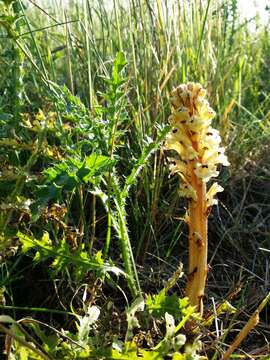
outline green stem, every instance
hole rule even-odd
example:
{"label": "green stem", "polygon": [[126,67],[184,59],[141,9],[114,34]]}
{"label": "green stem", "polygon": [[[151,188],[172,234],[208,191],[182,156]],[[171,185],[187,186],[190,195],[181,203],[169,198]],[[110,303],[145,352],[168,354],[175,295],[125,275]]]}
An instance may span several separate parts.
{"label": "green stem", "polygon": [[[24,55],[20,48],[17,47],[15,42],[13,42],[12,47],[12,79],[10,93],[10,98],[12,102],[11,104],[14,117],[16,125],[18,125],[20,121],[20,115],[23,103],[22,101],[23,95],[23,67]],[[19,16],[21,12],[21,6],[19,1],[15,1],[12,6],[13,12],[15,16]],[[21,20],[18,20],[15,26],[16,30],[16,34],[20,34]]]}
{"label": "green stem", "polygon": [[126,222],[126,218],[124,213],[123,208],[115,198],[115,203],[118,211],[119,217],[119,236],[120,240],[123,259],[124,262],[125,270],[129,277],[128,282],[130,289],[134,298],[138,297],[140,295],[141,291],[138,275],[131,245],[128,233],[128,230]]}

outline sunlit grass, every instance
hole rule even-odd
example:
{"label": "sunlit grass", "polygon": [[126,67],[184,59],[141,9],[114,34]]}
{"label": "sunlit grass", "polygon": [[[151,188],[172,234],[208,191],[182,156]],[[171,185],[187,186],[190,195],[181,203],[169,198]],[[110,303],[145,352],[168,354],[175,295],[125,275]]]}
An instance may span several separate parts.
{"label": "sunlit grass", "polygon": [[[2,259],[8,261],[0,286],[8,301],[8,306],[20,307],[13,298],[13,279],[22,273],[21,263],[25,258],[18,243],[18,230],[39,244],[45,233],[50,235],[44,247],[35,252],[35,261],[54,259],[50,272],[56,289],[67,286],[68,300],[62,295],[61,300],[67,310],[78,292],[82,298],[81,284],[91,263],[100,268],[97,276],[128,302],[142,292],[160,288],[182,260],[187,264],[185,214],[186,203],[178,198],[178,180],[169,176],[161,144],[165,138],[170,110],[170,92],[178,83],[199,82],[207,89],[210,102],[216,113],[213,126],[219,129],[231,166],[221,172],[220,181],[225,190],[220,196],[220,203],[208,220],[211,224],[209,258],[213,271],[209,271],[209,294],[222,298],[233,291],[236,283],[244,289],[239,309],[250,291],[245,275],[259,282],[263,294],[269,285],[267,251],[269,236],[269,202],[268,190],[269,167],[270,107],[269,62],[270,40],[266,25],[259,24],[256,19],[247,22],[239,13],[237,0],[147,1],[142,0],[112,1],[65,1],[35,2],[19,0],[9,7],[1,0],[0,37],[0,124],[1,196],[0,232]],[[224,350],[224,344],[217,343],[216,354]],[[16,254],[17,259],[13,264],[9,254]],[[27,308],[37,308],[30,303]]]}

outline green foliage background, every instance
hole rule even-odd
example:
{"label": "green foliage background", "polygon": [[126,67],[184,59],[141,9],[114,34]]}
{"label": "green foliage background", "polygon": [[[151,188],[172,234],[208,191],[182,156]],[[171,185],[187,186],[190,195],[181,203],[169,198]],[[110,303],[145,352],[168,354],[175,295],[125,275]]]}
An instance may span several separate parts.
{"label": "green foliage background", "polygon": [[[48,275],[53,282],[59,275],[65,279],[70,293],[66,306],[75,290],[91,273],[134,298],[141,292],[162,287],[162,281],[170,277],[180,260],[186,262],[185,226],[182,220],[186,205],[177,197],[178,179],[169,177],[161,145],[168,131],[169,93],[174,86],[187,81],[201,82],[207,89],[209,101],[217,113],[215,124],[220,130],[231,164],[230,168],[223,171],[220,181],[225,189],[220,206],[210,220],[210,262],[215,268],[227,258],[231,270],[209,276],[209,291],[222,298],[242,278],[259,281],[259,286],[265,286],[265,265],[269,240],[269,181],[270,97],[269,66],[270,40],[266,25],[261,25],[256,17],[246,22],[239,14],[237,0],[174,1],[114,0],[110,6],[104,1],[87,0],[66,2],[50,1],[37,5],[31,1],[2,1],[0,5],[0,227],[1,272],[0,287],[8,306],[17,306],[12,285],[24,272],[25,253],[49,267]],[[158,269],[158,275],[149,281],[150,268]],[[222,281],[224,289],[219,290],[215,283]],[[248,284],[244,290],[249,293]]]}

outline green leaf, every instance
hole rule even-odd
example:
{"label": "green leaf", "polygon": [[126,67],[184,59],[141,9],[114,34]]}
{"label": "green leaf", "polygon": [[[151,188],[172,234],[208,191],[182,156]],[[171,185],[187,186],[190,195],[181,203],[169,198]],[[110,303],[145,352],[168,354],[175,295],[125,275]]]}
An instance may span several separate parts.
{"label": "green leaf", "polygon": [[112,74],[112,78],[113,84],[119,86],[124,82],[126,82],[120,77],[120,73],[123,69],[127,63],[125,56],[123,52],[118,52],[115,58],[113,66]]}
{"label": "green leaf", "polygon": [[28,252],[30,249],[35,251],[34,261],[39,262],[44,261],[49,259],[53,260],[52,265],[56,273],[62,271],[66,268],[74,267],[74,273],[81,277],[85,275],[85,273],[91,270],[96,272],[101,275],[108,272],[112,272],[117,275],[122,275],[126,276],[125,272],[116,266],[106,263],[101,258],[100,253],[98,253],[96,258],[91,256],[81,248],[78,248],[76,252],[71,252],[68,245],[63,238],[58,245],[53,245],[46,232],[40,240],[39,240],[26,235],[18,231],[17,235],[23,247],[23,252]]}
{"label": "green leaf", "polygon": [[38,185],[36,190],[35,193],[37,200],[33,202],[30,206],[31,211],[32,219],[33,222],[37,221],[43,208],[47,205],[49,201],[53,199],[56,200],[60,200],[61,198],[61,192],[62,188],[59,186],[55,184],[50,184],[52,185]]}
{"label": "green leaf", "polygon": [[160,147],[160,143],[164,140],[171,128],[170,126],[164,126],[158,133],[157,138],[154,142],[151,138],[147,146],[143,150],[141,155],[134,165],[132,170],[130,174],[126,179],[123,189],[121,193],[121,197],[124,199],[128,196],[128,192],[131,186],[134,185],[137,180],[139,174],[142,169],[146,164],[150,155]]}
{"label": "green leaf", "polygon": [[22,252],[25,253],[29,251],[30,250],[35,247],[35,243],[34,242],[31,238],[24,234],[20,232],[18,232],[17,235],[18,236],[20,241],[22,244]]}
{"label": "green leaf", "polygon": [[77,175],[80,180],[86,183],[89,182],[93,182],[94,179],[105,172],[107,172],[114,162],[109,157],[92,153],[92,154],[86,157],[80,169],[78,170]]}
{"label": "green leaf", "polygon": [[179,320],[186,315],[187,311],[189,308],[188,298],[184,298],[180,299],[176,294],[170,295],[166,295],[165,289],[163,289],[156,295],[148,295],[146,299],[146,305],[148,309],[152,315],[158,318],[164,317],[166,312],[174,317],[174,318]]}

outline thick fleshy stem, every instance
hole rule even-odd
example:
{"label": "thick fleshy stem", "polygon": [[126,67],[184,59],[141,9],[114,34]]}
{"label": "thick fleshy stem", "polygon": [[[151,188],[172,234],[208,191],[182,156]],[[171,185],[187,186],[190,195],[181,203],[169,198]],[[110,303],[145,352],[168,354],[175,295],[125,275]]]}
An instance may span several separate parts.
{"label": "thick fleshy stem", "polygon": [[197,194],[197,201],[191,200],[189,202],[189,271],[186,292],[191,304],[198,306],[198,310],[201,314],[203,311],[203,303],[204,291],[207,275],[207,249],[208,245],[207,232],[207,227],[206,200],[205,202],[206,194],[206,184],[204,183],[194,175],[192,180],[192,184]]}

